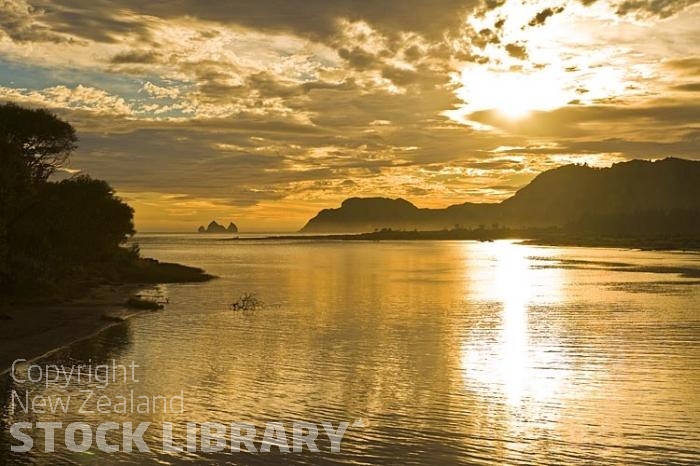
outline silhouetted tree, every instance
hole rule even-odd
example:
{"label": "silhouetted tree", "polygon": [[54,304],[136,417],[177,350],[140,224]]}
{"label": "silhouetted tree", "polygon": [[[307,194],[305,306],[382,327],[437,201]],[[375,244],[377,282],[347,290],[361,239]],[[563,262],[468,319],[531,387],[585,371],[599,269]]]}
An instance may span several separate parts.
{"label": "silhouetted tree", "polygon": [[60,167],[65,163],[70,154],[76,147],[77,139],[74,128],[68,123],[60,119],[46,109],[27,109],[12,103],[0,105],[0,138],[7,144],[16,148],[22,155],[34,181],[44,181]]}
{"label": "silhouetted tree", "polygon": [[96,278],[125,256],[126,251],[118,247],[134,233],[133,210],[116,196],[110,186],[102,180],[93,180],[85,175],[55,183],[47,183],[43,186],[33,207],[7,228],[5,241],[7,253],[5,281],[13,289],[23,290],[60,288],[66,281]]}
{"label": "silhouetted tree", "polygon": [[114,270],[139,257],[120,247],[134,232],[133,210],[116,196],[113,189],[104,181],[81,176],[57,182],[48,181],[48,177],[60,166],[75,147],[76,137],[72,126],[44,110],[28,110],[12,104],[0,105],[0,296],[7,292],[37,292],[49,295],[81,282],[94,280],[106,274],[116,275]]}
{"label": "silhouetted tree", "polygon": [[19,151],[0,138],[0,285],[6,282],[9,271],[8,267],[9,261],[9,232],[12,225],[29,202],[32,196],[33,187],[30,181],[30,173]]}
{"label": "silhouetted tree", "polygon": [[41,235],[48,236],[52,249],[58,252],[62,259],[81,263],[108,259],[118,246],[127,240],[129,235],[134,234],[133,217],[133,210],[113,194],[113,190],[104,180],[96,180],[84,175],[76,178],[65,180],[58,183],[48,183],[42,195],[42,200],[31,217],[22,221],[23,227],[39,230]]}

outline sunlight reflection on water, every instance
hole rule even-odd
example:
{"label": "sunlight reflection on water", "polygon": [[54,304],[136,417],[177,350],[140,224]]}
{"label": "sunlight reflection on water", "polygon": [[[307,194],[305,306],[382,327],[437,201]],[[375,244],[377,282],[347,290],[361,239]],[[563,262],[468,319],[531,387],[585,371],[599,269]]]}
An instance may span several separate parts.
{"label": "sunlight reflection on water", "polygon": [[[478,272],[470,274],[467,279],[473,281],[471,300],[484,303],[494,314],[484,314],[485,325],[495,332],[493,338],[484,338],[483,329],[479,324],[469,331],[462,344],[462,365],[466,388],[477,395],[490,398],[493,412],[499,422],[506,424],[507,437],[513,440],[506,451],[517,449],[517,438],[535,436],[535,428],[552,428],[562,402],[562,390],[566,387],[569,364],[565,350],[561,348],[554,328],[543,320],[548,316],[530,317],[530,306],[557,305],[561,299],[562,273],[559,269],[540,270],[533,268],[535,249],[507,242],[478,244],[483,256]],[[546,339],[539,338],[540,334],[546,334]],[[473,255],[473,250],[468,250],[469,257]]]}
{"label": "sunlight reflection on water", "polygon": [[[143,252],[160,259],[198,265],[221,278],[206,284],[168,285],[159,290],[171,300],[163,312],[144,314],[51,358],[47,361],[136,360],[141,366],[141,382],[108,387],[110,396],[134,389],[143,394],[186,394],[186,414],[132,415],[112,420],[172,422],[181,434],[185,421],[248,422],[263,426],[265,421],[366,419],[366,428],[348,432],[341,455],[221,455],[125,454],[94,456],[101,463],[137,462],[170,463],[209,461],[259,464],[282,461],[294,464],[513,464],[609,463],[694,464],[700,459],[700,326],[698,285],[678,274],[625,272],[610,262],[655,266],[700,267],[697,255],[579,248],[545,248],[500,241],[492,243],[456,242],[319,243],[315,242],[225,242],[193,236],[160,235],[140,238]],[[85,462],[64,449],[52,455],[37,452],[29,457],[10,456],[3,447],[0,462]],[[256,292],[266,307],[255,313],[233,313],[228,306],[244,292]],[[104,417],[68,413],[59,419],[101,423]],[[1,420],[6,424],[22,417],[8,414],[5,406]],[[48,394],[57,391],[36,386],[33,391]],[[71,394],[87,387],[82,384],[69,387]]]}

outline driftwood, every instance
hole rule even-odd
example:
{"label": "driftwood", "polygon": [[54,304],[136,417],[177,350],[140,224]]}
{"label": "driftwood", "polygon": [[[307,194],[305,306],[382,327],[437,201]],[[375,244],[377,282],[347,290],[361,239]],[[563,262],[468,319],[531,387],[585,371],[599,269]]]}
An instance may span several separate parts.
{"label": "driftwood", "polygon": [[255,311],[263,306],[263,302],[253,293],[244,293],[237,301],[231,304],[231,309],[234,311]]}

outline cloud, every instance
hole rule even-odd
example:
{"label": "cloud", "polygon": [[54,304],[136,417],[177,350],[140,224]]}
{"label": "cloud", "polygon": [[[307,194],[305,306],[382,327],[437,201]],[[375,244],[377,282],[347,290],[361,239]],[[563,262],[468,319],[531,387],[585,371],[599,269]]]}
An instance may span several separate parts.
{"label": "cloud", "polygon": [[389,0],[381,2],[368,2],[361,0],[240,0],[233,2],[224,2],[213,0],[183,0],[175,2],[145,2],[138,0],[36,0],[36,6],[45,9],[48,20],[57,25],[59,30],[81,37],[110,42],[118,35],[143,33],[142,24],[134,24],[129,19],[129,15],[119,15],[117,11],[166,19],[191,18],[241,26],[258,30],[290,32],[296,35],[322,40],[331,37],[337,32],[338,20],[365,21],[385,33],[397,33],[401,31],[413,31],[429,37],[440,37],[446,29],[458,27],[462,16],[479,3],[475,0],[435,0],[431,2],[420,0]]}
{"label": "cloud", "polygon": [[587,152],[596,153],[615,153],[622,154],[630,158],[655,158],[672,156],[699,159],[700,153],[698,146],[700,139],[698,132],[684,135],[678,139],[666,142],[651,140],[630,140],[622,138],[611,138],[598,141],[584,141],[574,142],[568,145],[564,145],[563,150],[575,153]]}
{"label": "cloud", "polygon": [[0,99],[35,106],[40,106],[57,109],[83,110],[100,114],[121,115],[130,115],[133,111],[129,104],[121,97],[110,94],[103,90],[81,85],[72,88],[60,85],[46,88],[36,91],[4,87],[0,87]]}
{"label": "cloud", "polygon": [[490,44],[499,44],[501,41],[499,34],[493,30],[488,28],[484,28],[477,33],[473,35],[471,39],[471,43],[475,46],[483,49]]}
{"label": "cloud", "polygon": [[115,64],[152,64],[160,62],[162,58],[161,54],[152,50],[130,50],[121,52],[113,56],[110,61]]}
{"label": "cloud", "polygon": [[374,55],[366,51],[359,47],[355,47],[351,50],[344,48],[340,48],[338,51],[338,55],[349,63],[354,68],[360,70],[364,70],[369,68],[378,62],[378,58]]}
{"label": "cloud", "polygon": [[[672,105],[651,105],[643,107],[632,107],[624,105],[606,105],[568,106],[554,110],[533,112],[526,118],[519,120],[510,119],[493,110],[480,111],[469,115],[469,119],[482,124],[501,129],[517,134],[540,137],[581,137],[595,135],[609,136],[612,132],[626,132],[650,135],[656,133],[670,135],[672,131],[680,129],[685,124],[692,124],[697,121],[697,116],[700,112],[700,102],[679,103]],[[610,126],[614,121],[615,127]]]}
{"label": "cloud", "polygon": [[700,92],[700,82],[696,82],[694,83],[690,83],[674,86],[673,90],[677,90],[687,92]]}
{"label": "cloud", "polygon": [[43,12],[30,4],[25,0],[0,0],[0,10],[2,13],[0,16],[0,31],[4,33],[13,40],[19,42],[60,42],[67,41],[68,38],[55,32],[42,21]]}
{"label": "cloud", "polygon": [[180,94],[180,90],[176,88],[172,87],[169,88],[158,86],[148,81],[142,86],[141,91],[145,92],[149,95],[156,98],[168,98],[173,99],[177,98]]}
{"label": "cloud", "polygon": [[700,0],[625,0],[616,4],[616,12],[620,15],[635,15],[642,18],[646,18],[655,16],[661,18],[667,18],[673,16],[689,7],[700,3]]}
{"label": "cloud", "polygon": [[528,56],[527,49],[523,44],[510,43],[505,46],[505,49],[511,57],[521,60],[527,60]]}
{"label": "cloud", "polygon": [[388,79],[398,86],[406,86],[412,84],[416,82],[420,79],[420,76],[415,70],[409,69],[387,66],[382,69],[382,76],[387,79]]}
{"label": "cloud", "polygon": [[543,25],[546,21],[549,18],[564,11],[566,9],[563,7],[557,7],[553,8],[546,8],[540,11],[528,24],[529,26],[534,27]]}
{"label": "cloud", "polygon": [[675,59],[667,61],[666,65],[669,69],[680,72],[685,75],[696,76],[700,76],[700,57],[687,57],[685,58]]}
{"label": "cloud", "polygon": [[148,23],[131,9],[128,5],[121,6],[105,0],[86,1],[82,0],[50,0],[29,0],[35,9],[41,12],[41,21],[50,26],[53,32],[77,38],[92,40],[97,42],[116,43],[129,36],[137,37],[142,43],[150,40]]}
{"label": "cloud", "polygon": [[[699,159],[697,123],[700,110],[696,83],[700,68],[696,54],[698,9],[676,14],[694,2],[474,0],[458,1],[265,0],[144,2],[132,0],[5,0],[0,25],[0,59],[9,64],[0,89],[0,99],[51,108],[77,127],[82,142],[71,166],[108,180],[135,200],[139,222],[167,214],[176,221],[200,222],[197,215],[244,213],[261,222],[283,217],[300,224],[316,209],[337,203],[349,195],[410,195],[422,203],[442,206],[451,203],[502,199],[542,170],[575,160],[604,162],[635,157],[659,157],[670,154]],[[521,104],[523,113],[507,116]]]}

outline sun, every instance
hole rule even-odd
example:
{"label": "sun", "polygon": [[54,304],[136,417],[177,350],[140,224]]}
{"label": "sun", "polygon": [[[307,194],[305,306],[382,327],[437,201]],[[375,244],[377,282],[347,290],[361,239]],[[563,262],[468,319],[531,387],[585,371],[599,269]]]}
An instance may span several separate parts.
{"label": "sun", "polygon": [[495,108],[500,114],[510,119],[520,119],[525,117],[535,109],[535,106],[525,98],[520,95],[514,95],[512,98],[505,102],[498,103]]}
{"label": "sun", "polygon": [[554,73],[540,72],[519,72],[491,70],[480,67],[470,67],[463,70],[460,77],[460,87],[456,94],[465,102],[467,111],[496,111],[504,117],[512,119],[526,118],[531,112],[539,110],[550,110],[564,106],[570,99],[570,95],[562,86],[561,80]]}

